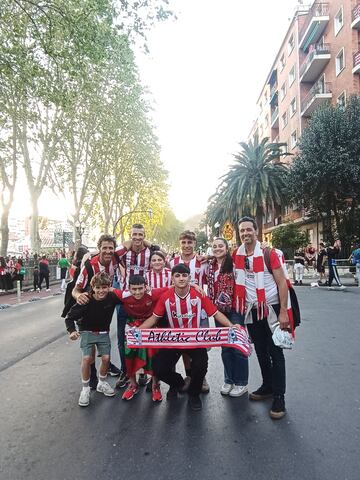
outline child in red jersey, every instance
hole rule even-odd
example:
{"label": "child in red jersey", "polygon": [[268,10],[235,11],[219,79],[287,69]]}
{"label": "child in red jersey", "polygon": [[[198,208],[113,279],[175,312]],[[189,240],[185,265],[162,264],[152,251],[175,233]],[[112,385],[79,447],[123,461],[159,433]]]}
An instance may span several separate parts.
{"label": "child in red jersey", "polygon": [[[139,327],[143,321],[151,315],[155,304],[162,294],[166,292],[169,288],[160,288],[147,292],[146,289],[145,278],[140,275],[131,275],[129,278],[129,290],[122,291],[114,288],[113,291],[123,304],[126,313],[128,317],[127,324],[128,327]],[[139,386],[136,380],[136,373],[142,368],[144,373],[152,375],[152,400],[155,402],[162,401],[162,396],[159,383],[153,374],[152,363],[152,359],[157,351],[156,349],[133,349],[125,347],[125,355],[126,369],[129,380],[129,385],[122,397],[123,400],[130,400],[139,392]]]}

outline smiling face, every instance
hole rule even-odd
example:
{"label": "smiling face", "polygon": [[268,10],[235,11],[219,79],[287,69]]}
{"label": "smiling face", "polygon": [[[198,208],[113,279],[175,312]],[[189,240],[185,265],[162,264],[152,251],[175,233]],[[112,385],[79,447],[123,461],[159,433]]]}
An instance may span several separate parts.
{"label": "smiling face", "polygon": [[109,285],[101,285],[99,286],[93,286],[93,293],[94,291],[93,297],[97,300],[99,301],[104,300],[109,293],[110,287]]}
{"label": "smiling face", "polygon": [[239,233],[241,242],[245,245],[245,247],[251,248],[255,247],[255,246],[257,239],[257,230],[255,230],[253,223],[249,221],[244,221],[239,224]]}
{"label": "smiling face", "polygon": [[154,254],[153,254],[150,261],[150,265],[151,269],[155,272],[161,272],[162,270],[165,266],[165,261],[160,255]]}
{"label": "smiling face", "polygon": [[180,245],[181,253],[186,256],[189,256],[193,254],[196,246],[196,241],[188,238],[184,238],[180,240]]}
{"label": "smiling face", "polygon": [[129,286],[129,290],[130,292],[136,300],[140,300],[144,295],[146,290],[145,284],[137,285],[130,284]]}
{"label": "smiling face", "polygon": [[114,254],[115,247],[113,242],[107,241],[102,241],[101,245],[100,246],[99,256],[99,260],[102,265],[109,265]]}
{"label": "smiling face", "polygon": [[172,279],[175,286],[175,288],[179,288],[182,289],[188,286],[190,283],[191,278],[189,274],[187,273],[181,273],[177,272],[172,275]]}
{"label": "smiling face", "polygon": [[145,236],[145,232],[144,228],[139,228],[133,227],[131,230],[131,239],[134,247],[142,247]]}
{"label": "smiling face", "polygon": [[215,239],[212,245],[213,255],[217,260],[221,260],[226,256],[227,250],[227,246],[223,239]]}

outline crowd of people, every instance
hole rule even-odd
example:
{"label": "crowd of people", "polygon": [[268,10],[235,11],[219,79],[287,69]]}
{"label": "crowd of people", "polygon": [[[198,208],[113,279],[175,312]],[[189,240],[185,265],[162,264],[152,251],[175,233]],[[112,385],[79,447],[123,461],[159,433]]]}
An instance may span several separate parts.
{"label": "crowd of people", "polygon": [[[262,376],[262,384],[248,396],[251,401],[258,401],[273,398],[269,412],[271,419],[281,419],[285,414],[285,358],[281,347],[275,345],[272,336],[276,328],[293,335],[295,326],[290,304],[290,285],[282,251],[266,248],[257,240],[257,224],[251,217],[243,217],[239,223],[239,233],[242,244],[230,254],[228,242],[222,237],[213,240],[211,256],[196,255],[196,238],[194,232],[186,231],[179,236],[179,254],[170,256],[146,240],[144,226],[135,223],[131,230],[131,240],[118,247],[113,237],[103,234],[98,241],[98,254],[90,258],[81,248],[76,254],[73,271],[74,280],[67,286],[64,313],[66,327],[72,340],[79,338],[82,355],[81,377],[82,387],[78,404],[83,407],[89,405],[91,388],[107,396],[115,396],[115,390],[106,380],[106,374],[119,375],[115,387],[123,390],[122,399],[129,402],[138,392],[141,384],[146,384],[154,402],[162,401],[161,382],[169,386],[166,398],[172,401],[180,394],[187,392],[189,405],[195,411],[202,409],[201,394],[208,393],[210,389],[206,376],[208,369],[208,353],[206,348],[189,349],[177,348],[165,349],[129,348],[126,342],[125,329],[136,327],[140,329],[158,327],[172,329],[209,327],[209,317],[214,317],[217,326],[240,329],[246,326],[254,345]],[[247,357],[233,348],[224,345],[221,353],[224,369],[224,379],[219,391],[223,396],[238,397],[248,393],[249,366]],[[117,308],[117,337],[121,368],[117,370],[111,361],[109,332],[111,317]],[[184,365],[184,377],[175,369],[181,357]],[[96,348],[101,360],[99,368],[95,366]],[[206,284],[207,295],[203,292]]]}

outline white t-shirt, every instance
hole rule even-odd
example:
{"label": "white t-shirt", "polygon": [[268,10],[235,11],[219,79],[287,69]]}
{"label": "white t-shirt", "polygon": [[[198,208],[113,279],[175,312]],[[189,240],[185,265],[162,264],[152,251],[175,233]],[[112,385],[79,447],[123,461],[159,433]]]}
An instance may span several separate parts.
{"label": "white t-shirt", "polygon": [[[267,269],[266,265],[264,265],[264,284],[266,300],[266,304],[272,305],[279,304],[279,298],[277,285],[272,274]],[[257,299],[255,281],[255,276],[253,272],[253,255],[247,257],[249,262],[249,269],[245,269],[246,300],[246,303],[249,304],[257,303]]]}

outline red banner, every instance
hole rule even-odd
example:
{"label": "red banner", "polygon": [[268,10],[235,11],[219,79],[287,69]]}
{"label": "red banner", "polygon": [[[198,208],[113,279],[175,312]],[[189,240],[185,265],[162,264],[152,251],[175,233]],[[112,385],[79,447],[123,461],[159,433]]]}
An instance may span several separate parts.
{"label": "red banner", "polygon": [[145,329],[131,328],[126,332],[127,340],[127,346],[130,348],[166,348],[187,349],[217,347],[231,347],[240,350],[246,357],[250,356],[252,350],[251,343],[246,330],[244,327],[238,328],[222,328],[178,329]]}

